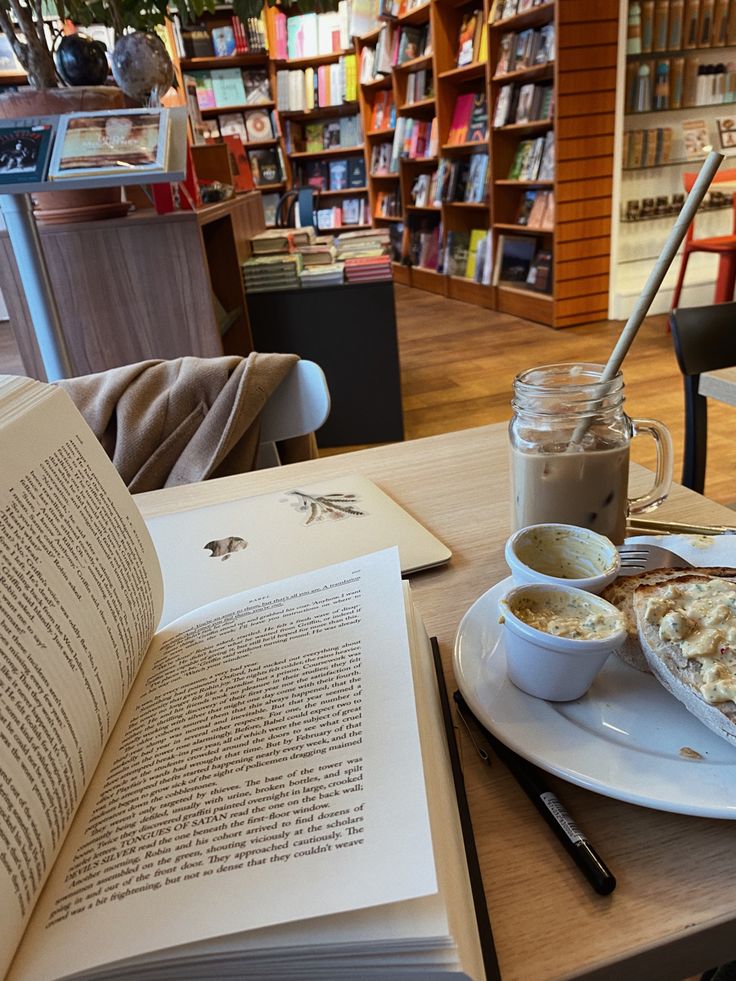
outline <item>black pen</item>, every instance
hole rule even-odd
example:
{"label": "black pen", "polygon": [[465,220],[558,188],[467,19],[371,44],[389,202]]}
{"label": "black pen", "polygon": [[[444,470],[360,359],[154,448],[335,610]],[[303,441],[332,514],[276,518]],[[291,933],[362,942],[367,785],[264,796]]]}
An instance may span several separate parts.
{"label": "black pen", "polygon": [[472,713],[460,692],[456,691],[453,695],[461,717],[465,723],[470,719],[507,767],[598,894],[608,896],[616,887],[616,879],[590,843],[571,818],[564,806],[546,784],[539,770],[507,747],[488,731]]}

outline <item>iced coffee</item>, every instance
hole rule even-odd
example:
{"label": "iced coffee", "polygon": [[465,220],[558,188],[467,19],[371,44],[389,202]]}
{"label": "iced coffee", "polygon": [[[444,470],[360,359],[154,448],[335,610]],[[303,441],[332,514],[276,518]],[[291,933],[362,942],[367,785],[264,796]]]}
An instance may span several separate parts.
{"label": "iced coffee", "polygon": [[[624,541],[627,515],[662,502],[668,490],[672,471],[671,439],[665,427],[653,420],[632,420],[623,412],[624,384],[620,373],[610,381],[600,382],[604,366],[592,364],[560,364],[531,369],[514,380],[513,416],[510,427],[512,502],[512,524],[515,529],[536,523],[559,522],[586,527],[618,543]],[[657,440],[657,475],[653,489],[641,499],[628,500],[629,443],[638,432],[647,432]]]}
{"label": "iced coffee", "polygon": [[616,542],[623,542],[625,533],[629,460],[629,446],[568,449],[553,445],[533,451],[522,451],[512,447],[512,487],[515,528],[546,522],[560,522],[589,528]]}

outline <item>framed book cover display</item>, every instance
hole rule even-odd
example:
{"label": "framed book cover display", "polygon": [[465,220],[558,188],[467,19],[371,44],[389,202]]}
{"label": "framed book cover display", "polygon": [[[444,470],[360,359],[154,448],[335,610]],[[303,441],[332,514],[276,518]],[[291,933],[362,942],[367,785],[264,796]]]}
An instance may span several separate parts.
{"label": "framed book cover display", "polygon": [[46,175],[52,143],[53,125],[49,123],[37,125],[23,126],[2,123],[0,127],[0,185],[9,185],[21,183],[25,181],[42,181]]}
{"label": "framed book cover display", "polygon": [[71,113],[61,117],[49,168],[49,180],[62,180],[70,178],[113,175],[122,173],[146,175],[153,171],[165,171],[168,151],[169,111],[165,109],[131,109],[86,113]]}

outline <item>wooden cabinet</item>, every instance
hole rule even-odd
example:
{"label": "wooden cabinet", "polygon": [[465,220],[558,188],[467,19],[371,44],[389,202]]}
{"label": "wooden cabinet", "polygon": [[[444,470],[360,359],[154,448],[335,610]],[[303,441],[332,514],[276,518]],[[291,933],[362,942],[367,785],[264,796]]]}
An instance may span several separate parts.
{"label": "wooden cabinet", "polygon": [[[253,347],[239,264],[249,255],[249,239],[265,227],[260,193],[254,192],[191,212],[182,211],[164,215],[144,210],[120,219],[39,227],[40,235],[75,376],[152,358],[174,358],[188,355],[205,357],[249,353]],[[8,234],[0,231],[0,286],[27,375],[44,380],[45,375]]]}

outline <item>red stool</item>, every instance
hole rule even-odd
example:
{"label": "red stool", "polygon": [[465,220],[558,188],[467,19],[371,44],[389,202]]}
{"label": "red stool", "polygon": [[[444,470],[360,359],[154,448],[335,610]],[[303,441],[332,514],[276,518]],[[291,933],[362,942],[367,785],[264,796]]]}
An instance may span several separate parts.
{"label": "red stool", "polygon": [[[736,284],[736,193],[734,193],[734,220],[731,234],[698,239],[694,239],[694,221],[689,225],[684,242],[681,266],[670,309],[677,309],[682,289],[688,260],[691,252],[704,252],[715,253],[720,256],[714,303],[731,302],[734,297],[734,288]],[[716,174],[713,180],[713,185],[723,182],[736,183],[736,169],[727,169]],[[696,173],[684,173],[683,178],[685,190],[689,193],[697,177]]]}

